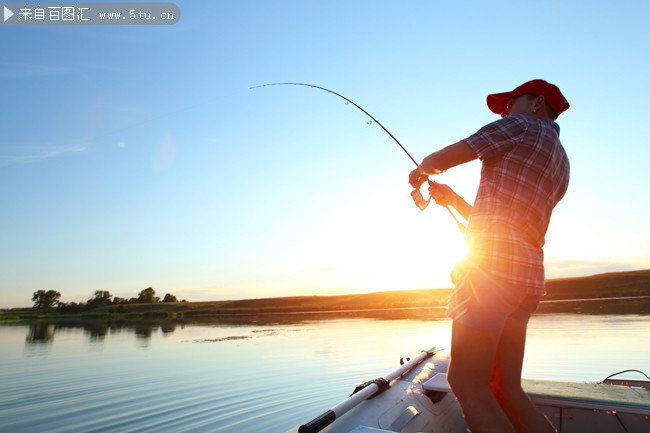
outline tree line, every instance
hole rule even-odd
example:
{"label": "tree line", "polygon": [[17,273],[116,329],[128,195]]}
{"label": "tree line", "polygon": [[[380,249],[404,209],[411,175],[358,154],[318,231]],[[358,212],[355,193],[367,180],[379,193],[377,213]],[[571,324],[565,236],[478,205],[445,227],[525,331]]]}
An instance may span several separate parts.
{"label": "tree line", "polygon": [[[63,314],[72,314],[90,310],[104,306],[110,306],[132,304],[165,303],[178,302],[177,297],[170,293],[165,294],[162,300],[156,294],[154,288],[148,287],[138,293],[138,297],[126,298],[114,296],[108,291],[102,290],[95,291],[93,296],[86,301],[78,303],[74,302],[67,303],[60,301],[61,293],[54,290],[39,290],[33,293],[32,301],[34,302],[33,309],[43,313],[48,313],[57,312]],[[187,302],[184,298],[181,302]]]}

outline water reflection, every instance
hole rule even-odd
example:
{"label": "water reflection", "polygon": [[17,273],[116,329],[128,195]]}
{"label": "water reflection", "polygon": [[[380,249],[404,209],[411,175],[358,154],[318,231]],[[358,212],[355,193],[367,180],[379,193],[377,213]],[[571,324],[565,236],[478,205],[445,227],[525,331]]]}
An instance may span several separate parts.
{"label": "water reflection", "polygon": [[[83,329],[85,334],[88,335],[90,342],[100,342],[104,340],[109,331],[110,327],[109,323],[102,321],[92,321],[84,324]],[[64,329],[68,327],[63,324],[59,324],[58,329]]]}
{"label": "water reflection", "polygon": [[21,325],[28,324],[28,330],[25,340],[27,346],[53,344],[56,333],[65,330],[82,330],[89,342],[94,344],[102,343],[109,334],[124,332],[133,333],[141,345],[146,346],[148,341],[159,331],[166,336],[173,334],[178,327],[182,328],[187,325],[198,326],[267,326],[298,325],[310,322],[329,319],[352,318],[359,318],[383,320],[398,320],[409,319],[426,321],[444,319],[444,310],[439,308],[419,308],[417,309],[354,311],[340,312],[255,315],[251,316],[243,315],[196,317],[162,320],[82,320],[78,319],[70,320],[41,320],[18,323]]}
{"label": "water reflection", "polygon": [[25,340],[27,345],[42,345],[51,344],[54,339],[55,330],[55,326],[49,323],[39,322],[31,323]]}
{"label": "water reflection", "polygon": [[177,325],[175,324],[161,324],[160,328],[163,334],[170,334],[174,332],[176,328]]}
{"label": "water reflection", "polygon": [[[80,320],[39,320],[27,322],[28,328],[25,340],[26,345],[30,346],[35,345],[47,345],[53,343],[55,335],[58,331],[81,329],[83,333],[88,339],[90,343],[102,343],[110,333],[133,332],[138,339],[147,340],[159,329],[164,333],[172,333],[179,324],[173,323],[164,323],[145,321],[132,321]],[[20,325],[25,324],[22,321]]]}

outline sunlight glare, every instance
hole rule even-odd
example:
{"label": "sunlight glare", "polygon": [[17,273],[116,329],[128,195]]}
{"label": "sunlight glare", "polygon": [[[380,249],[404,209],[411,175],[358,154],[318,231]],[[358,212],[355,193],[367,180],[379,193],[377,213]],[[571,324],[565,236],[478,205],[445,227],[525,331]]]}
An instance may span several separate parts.
{"label": "sunlight glare", "polygon": [[[346,288],[352,290],[365,292],[387,290],[451,287],[449,275],[456,261],[462,259],[466,253],[463,237],[444,208],[433,205],[424,212],[397,199],[393,202],[384,197],[372,211],[368,211],[362,203],[350,203],[326,221],[322,221],[320,225],[300,249],[302,253],[298,260],[301,268],[320,281],[322,286]],[[400,196],[395,194],[389,194],[390,198]]]}

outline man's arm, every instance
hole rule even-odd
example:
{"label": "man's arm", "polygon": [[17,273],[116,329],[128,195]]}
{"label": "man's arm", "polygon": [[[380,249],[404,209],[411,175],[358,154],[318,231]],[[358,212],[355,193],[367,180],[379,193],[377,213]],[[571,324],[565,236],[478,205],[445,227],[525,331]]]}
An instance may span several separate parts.
{"label": "man's arm", "polygon": [[478,158],[478,157],[472,148],[464,141],[459,141],[427,156],[420,165],[420,172],[425,175],[430,175],[437,174],[448,169],[464,163],[472,161]]}
{"label": "man's arm", "polygon": [[473,207],[447,185],[434,182],[428,188],[430,196],[438,205],[445,206],[453,206],[467,222]]}
{"label": "man's arm", "polygon": [[472,161],[478,158],[476,154],[468,144],[464,141],[460,141],[431,154],[424,159],[417,169],[412,171],[409,176],[409,181],[415,189],[419,189],[422,184],[426,181],[429,175],[434,175],[442,173],[448,169],[467,162]]}
{"label": "man's arm", "polygon": [[[429,175],[440,174],[448,169],[464,163],[472,161],[478,158],[476,154],[468,144],[464,141],[460,141],[431,154],[424,159],[417,169],[412,171],[409,176],[409,182],[415,189],[419,189],[423,183],[427,180]],[[473,207],[446,185],[432,183],[429,190],[431,196],[440,206],[453,206],[467,221]]]}

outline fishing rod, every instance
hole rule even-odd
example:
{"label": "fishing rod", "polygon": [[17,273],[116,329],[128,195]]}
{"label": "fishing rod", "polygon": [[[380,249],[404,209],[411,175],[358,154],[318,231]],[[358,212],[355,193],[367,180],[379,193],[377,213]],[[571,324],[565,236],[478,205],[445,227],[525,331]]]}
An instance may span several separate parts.
{"label": "fishing rod", "polygon": [[[293,85],[309,87],[325,91],[341,98],[356,107],[366,115],[375,123],[381,127],[399,146],[406,154],[418,169],[419,165],[417,162],[401,143],[394,137],[392,133],[385,128],[377,119],[356,103],[348,98],[336,92],[323,87],[310,84],[294,82],[282,82],[280,83],[271,83],[250,87],[250,90],[264,87],[282,85]],[[412,198],[420,210],[424,211],[431,201],[431,197],[425,201],[419,189],[415,189],[411,193]],[[466,229],[464,225],[459,221],[450,209],[449,205],[444,205],[456,223],[460,230],[464,233]],[[427,179],[429,185],[432,186],[435,182]]]}

